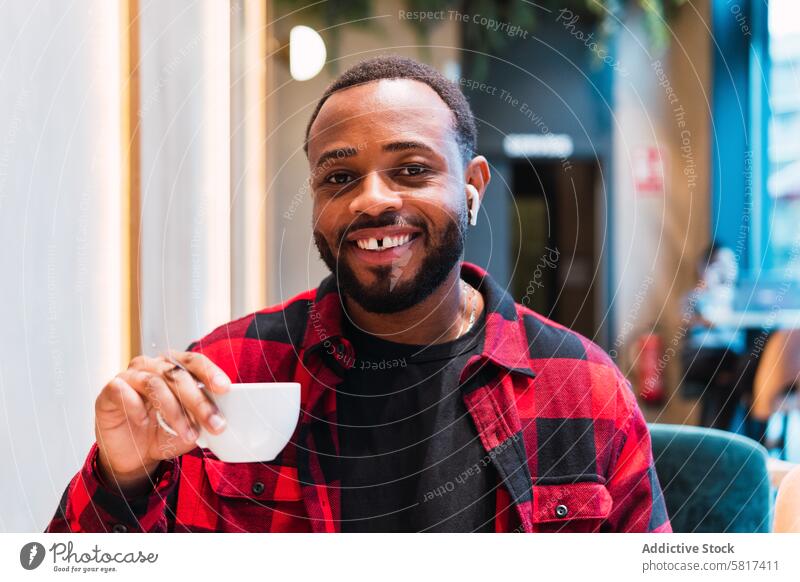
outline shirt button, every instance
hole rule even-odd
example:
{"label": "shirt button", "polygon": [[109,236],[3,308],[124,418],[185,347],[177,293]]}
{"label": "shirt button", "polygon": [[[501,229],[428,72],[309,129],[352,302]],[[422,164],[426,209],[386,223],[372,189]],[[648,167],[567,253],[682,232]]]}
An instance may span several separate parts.
{"label": "shirt button", "polygon": [[117,523],[113,525],[112,530],[115,533],[126,533],[128,530],[127,526],[121,523]]}
{"label": "shirt button", "polygon": [[253,494],[255,495],[259,495],[263,493],[265,488],[264,484],[261,482],[258,481],[254,482],[251,489]]}
{"label": "shirt button", "polygon": [[566,517],[568,513],[568,509],[566,505],[562,504],[559,504],[555,509],[555,514],[558,518],[562,518]]}

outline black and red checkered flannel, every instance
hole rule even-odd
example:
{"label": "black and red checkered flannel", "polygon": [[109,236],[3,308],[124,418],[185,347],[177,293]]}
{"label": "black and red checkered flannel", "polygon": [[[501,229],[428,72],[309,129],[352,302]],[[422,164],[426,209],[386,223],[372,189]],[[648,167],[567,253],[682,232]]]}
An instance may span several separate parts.
{"label": "black and red checkered flannel", "polygon": [[[664,532],[672,531],[654,467],[648,430],[627,381],[606,354],[592,342],[516,303],[480,268],[464,262],[461,276],[483,294],[487,313],[484,352],[470,359],[461,374],[463,397],[489,461],[498,472],[495,530],[499,532],[589,532],[593,531]],[[81,471],[72,479],[48,528],[49,532],[165,531],[260,532],[338,532],[340,503],[335,389],[354,360],[351,344],[341,335],[341,307],[336,282],[331,275],[318,287],[281,304],[223,325],[189,347],[208,356],[236,382],[295,381],[302,385],[301,419],[289,444],[272,463],[229,464],[216,459],[210,451],[198,448],[160,466],[151,495],[126,499],[111,485],[100,482],[96,468],[97,446],[93,447]]]}

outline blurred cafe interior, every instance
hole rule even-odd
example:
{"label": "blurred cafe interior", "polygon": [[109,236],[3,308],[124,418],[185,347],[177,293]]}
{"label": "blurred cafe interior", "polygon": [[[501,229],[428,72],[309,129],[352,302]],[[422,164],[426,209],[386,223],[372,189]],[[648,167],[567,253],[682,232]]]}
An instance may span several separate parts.
{"label": "blurred cafe interior", "polygon": [[323,88],[341,71],[365,57],[395,52],[432,64],[462,88],[478,121],[479,152],[490,160],[492,179],[477,226],[468,236],[465,259],[485,267],[518,301],[593,340],[608,352],[628,378],[651,428],[657,468],[675,531],[771,531],[780,482],[800,461],[800,259],[800,4],[794,0],[557,0],[432,0],[426,3],[391,0],[310,3],[303,0],[231,0],[227,2],[88,0],[78,3],[8,3],[0,20],[0,218],[2,272],[17,274],[0,287],[0,413],[8,428],[0,443],[0,461],[18,476],[0,482],[0,531],[41,530],[92,440],[92,404],[99,388],[134,355],[185,346],[218,325],[313,287],[328,274],[311,241],[308,167],[303,148],[304,127]]}

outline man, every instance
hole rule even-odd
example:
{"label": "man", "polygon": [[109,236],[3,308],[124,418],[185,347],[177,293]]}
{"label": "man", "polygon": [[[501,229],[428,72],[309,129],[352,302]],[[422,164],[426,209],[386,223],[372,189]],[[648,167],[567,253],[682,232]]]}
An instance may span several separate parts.
{"label": "man", "polygon": [[[654,467],[647,428],[627,382],[608,357],[590,341],[517,304],[480,269],[462,261],[466,230],[475,222],[490,176],[488,161],[475,153],[476,129],[469,105],[457,87],[430,67],[405,58],[383,57],[361,62],[330,85],[313,114],[305,136],[313,196],[313,236],[321,256],[332,273],[317,289],[222,326],[175,356],[186,370],[163,358],[138,357],[103,389],[96,403],[96,443],[80,473],[71,481],[49,531],[580,531],[671,531]],[[302,385],[302,416],[288,447],[271,463],[227,464],[195,445],[198,421],[215,434],[225,429],[225,420],[197,387],[198,379],[215,392],[224,392],[230,382],[297,381]],[[170,438],[154,419],[157,409],[183,438]]]}

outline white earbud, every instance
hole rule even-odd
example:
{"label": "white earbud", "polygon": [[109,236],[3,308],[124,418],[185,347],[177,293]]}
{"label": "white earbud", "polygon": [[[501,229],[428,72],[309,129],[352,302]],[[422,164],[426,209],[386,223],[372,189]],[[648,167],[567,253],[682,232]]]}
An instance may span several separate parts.
{"label": "white earbud", "polygon": [[469,194],[470,201],[469,204],[469,215],[470,223],[473,227],[477,225],[477,220],[480,203],[480,196],[476,187],[467,183],[466,188]]}

